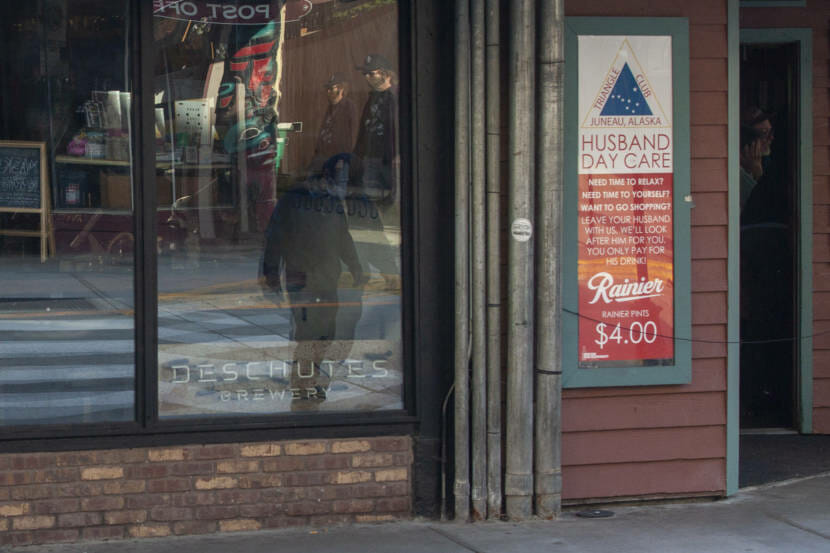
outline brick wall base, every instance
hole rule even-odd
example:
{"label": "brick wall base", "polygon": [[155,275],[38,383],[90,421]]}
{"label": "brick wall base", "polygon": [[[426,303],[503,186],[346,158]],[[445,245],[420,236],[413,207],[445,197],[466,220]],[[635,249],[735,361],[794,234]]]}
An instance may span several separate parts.
{"label": "brick wall base", "polygon": [[408,436],[351,439],[271,442],[0,455],[0,545],[18,545],[244,531],[281,527],[393,520],[411,516],[412,441]]}

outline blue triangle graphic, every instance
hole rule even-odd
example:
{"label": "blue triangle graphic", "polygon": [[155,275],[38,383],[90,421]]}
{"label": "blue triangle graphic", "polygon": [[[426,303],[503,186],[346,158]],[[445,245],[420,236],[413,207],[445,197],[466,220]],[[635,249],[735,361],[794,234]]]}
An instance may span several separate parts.
{"label": "blue triangle graphic", "polygon": [[600,116],[653,115],[627,63],[626,62],[601,112]]}

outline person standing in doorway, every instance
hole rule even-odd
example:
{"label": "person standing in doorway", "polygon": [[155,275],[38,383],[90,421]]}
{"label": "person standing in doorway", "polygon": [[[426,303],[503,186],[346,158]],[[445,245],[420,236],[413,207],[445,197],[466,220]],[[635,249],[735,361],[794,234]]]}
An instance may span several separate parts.
{"label": "person standing in doorway", "polygon": [[745,207],[753,191],[765,173],[765,164],[771,154],[771,148],[774,137],[773,127],[771,122],[772,114],[765,112],[757,106],[749,106],[743,110],[741,116],[740,143],[741,147],[740,156],[741,183],[740,192],[740,203],[741,211]]}
{"label": "person standing in doorway", "polygon": [[741,412],[745,423],[764,426],[772,414],[778,412],[787,393],[780,389],[780,372],[792,370],[791,347],[783,341],[792,336],[789,329],[792,305],[792,258],[790,238],[790,223],[784,215],[788,201],[788,184],[772,163],[774,131],[772,122],[774,115],[756,106],[747,106],[741,112],[740,191],[741,229],[741,367]]}

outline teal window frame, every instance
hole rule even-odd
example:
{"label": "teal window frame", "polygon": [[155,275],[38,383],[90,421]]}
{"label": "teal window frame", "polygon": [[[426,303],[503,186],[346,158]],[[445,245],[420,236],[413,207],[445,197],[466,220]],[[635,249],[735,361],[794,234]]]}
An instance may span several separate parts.
{"label": "teal window frame", "polygon": [[[562,350],[563,388],[638,386],[686,384],[691,381],[691,282],[690,210],[692,206],[690,191],[689,87],[689,27],[687,18],[640,18],[570,17],[565,20],[565,173],[562,284],[562,321],[563,343]],[[578,222],[576,209],[578,182],[577,168],[578,124],[578,39],[579,35],[671,36],[672,47],[674,171],[674,364],[655,366],[612,366],[597,368],[578,368],[578,314],[577,249]]]}

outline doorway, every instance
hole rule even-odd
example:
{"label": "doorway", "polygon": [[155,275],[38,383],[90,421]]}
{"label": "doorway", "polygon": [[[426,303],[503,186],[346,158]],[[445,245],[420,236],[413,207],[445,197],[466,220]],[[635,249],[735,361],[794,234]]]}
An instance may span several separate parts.
{"label": "doorway", "polygon": [[797,423],[798,394],[797,343],[791,338],[798,336],[799,214],[799,189],[800,83],[799,44],[794,42],[776,43],[742,42],[740,56],[741,167],[741,218],[740,222],[741,312],[740,429],[794,429]]}
{"label": "doorway", "polygon": [[[747,477],[756,473],[766,482],[780,479],[778,467],[792,473],[793,464],[783,457],[764,454],[765,448],[778,447],[782,452],[790,446],[780,441],[795,433],[812,434],[813,357],[812,232],[813,223],[812,30],[803,28],[734,29],[734,45],[730,52],[730,158],[735,162],[730,168],[731,197],[730,212],[730,282],[739,281],[742,265],[753,261],[750,235],[755,222],[747,215],[744,226],[739,224],[739,153],[740,103],[763,103],[765,108],[773,111],[771,124],[774,135],[768,163],[784,163],[783,168],[769,167],[769,174],[784,173],[787,184],[781,188],[787,200],[783,206],[770,205],[784,221],[769,221],[769,232],[779,231],[778,240],[790,245],[790,261],[779,261],[778,266],[784,274],[777,282],[786,301],[781,320],[773,323],[790,333],[756,341],[739,335],[738,330],[752,315],[752,302],[771,305],[764,290],[750,282],[747,270],[743,271],[744,294],[732,296],[730,303],[730,335],[747,341],[744,348],[731,345],[728,394],[727,489],[730,494],[747,484]],[[757,344],[773,349],[777,344],[786,344],[775,353],[784,359],[783,365],[747,349]],[[773,387],[765,378],[784,378],[784,390]],[[766,375],[769,366],[784,367],[776,374]],[[754,252],[763,260],[764,244]],[[784,161],[772,160],[773,148]],[[793,435],[796,440],[811,437]],[[763,403],[774,408],[765,411]]]}

